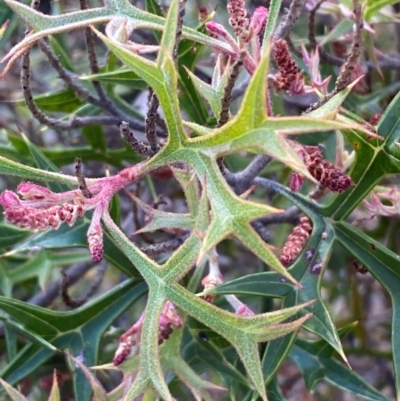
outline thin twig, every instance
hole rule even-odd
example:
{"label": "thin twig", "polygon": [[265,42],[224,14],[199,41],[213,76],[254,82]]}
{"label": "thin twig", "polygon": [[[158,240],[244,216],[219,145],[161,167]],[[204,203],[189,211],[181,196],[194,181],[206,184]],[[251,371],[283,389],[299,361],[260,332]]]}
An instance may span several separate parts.
{"label": "thin twig", "polygon": [[77,83],[78,77],[68,71],[63,67],[58,58],[55,56],[50,47],[44,40],[40,40],[38,43],[40,49],[47,57],[51,66],[56,70],[60,78],[66,83],[68,87],[74,91],[76,95],[84,101],[105,109],[111,114],[119,118],[115,119],[116,123],[117,124],[124,120],[128,121],[131,126],[135,126],[139,130],[144,132],[144,123],[131,119],[120,112],[108,98],[100,99],[94,96],[86,89]]}
{"label": "thin twig", "polygon": [[243,63],[243,56],[242,56],[234,62],[234,63],[230,74],[228,80],[227,84],[224,89],[224,94],[221,100],[221,110],[217,127],[221,127],[227,123],[229,119],[229,111],[232,99],[232,91],[240,71],[240,69]]}
{"label": "thin twig", "polygon": [[237,173],[231,173],[227,174],[226,179],[229,184],[234,188],[236,193],[242,193],[246,191],[253,183],[253,181],[262,171],[270,162],[273,159],[269,156],[265,155],[256,155],[247,167],[243,170]]}
{"label": "thin twig", "polygon": [[77,179],[79,184],[79,188],[85,198],[92,198],[93,196],[87,186],[84,174],[83,175],[81,167],[82,161],[78,156],[76,159],[75,157],[75,171]]}
{"label": "thin twig", "polygon": [[[25,102],[34,117],[42,124],[57,128],[64,130],[69,130],[83,127],[96,124],[105,125],[116,125],[121,122],[121,118],[116,116],[105,116],[83,117],[78,117],[74,115],[69,118],[69,120],[60,120],[48,116],[40,110],[33,98],[30,80],[30,51],[28,50],[22,57],[21,80]],[[142,129],[145,127],[140,122],[132,121],[133,126],[137,129]]]}
{"label": "thin twig", "polygon": [[158,144],[158,140],[156,128],[157,124],[157,110],[159,105],[159,101],[155,93],[151,93],[149,103],[149,107],[148,111],[146,115],[145,124],[146,124],[145,131],[146,136],[150,146],[151,151],[153,155],[157,153],[160,149],[160,145]]}
{"label": "thin twig", "polygon": [[282,213],[271,214],[257,220],[265,225],[278,224],[285,223],[296,224],[298,221],[299,216],[301,212],[296,206],[292,206],[286,210]]}
{"label": "thin twig", "polygon": [[308,38],[310,43],[311,49],[315,52],[318,46],[315,35],[315,19],[316,13],[321,6],[325,0],[319,0],[316,4],[311,10],[309,14],[308,27]]}
{"label": "thin twig", "polygon": [[290,7],[288,12],[279,25],[275,33],[274,37],[274,41],[281,39],[286,39],[294,24],[297,20],[301,14],[306,4],[307,0],[293,0]]}
{"label": "thin twig", "polygon": [[147,256],[152,257],[168,252],[172,252],[179,248],[183,243],[185,239],[186,238],[173,238],[175,239],[168,240],[163,242],[150,245],[149,246],[140,248],[142,252],[144,252]]}
{"label": "thin twig", "polygon": [[[62,280],[55,280],[44,289],[35,295],[27,301],[29,304],[41,306],[45,307],[49,305],[56,299],[60,292],[60,287]],[[65,273],[68,277],[68,282],[70,286],[75,283],[82,277],[92,268],[99,265],[96,262],[96,264],[92,261],[89,262],[79,263],[71,266],[65,270]]]}
{"label": "thin twig", "polygon": [[[95,51],[94,40],[94,36],[92,31],[90,27],[86,27],[84,30],[85,36],[85,41],[88,54],[89,63],[90,69],[92,74],[99,74],[99,69],[97,59]],[[92,84],[99,96],[102,101],[107,101],[107,97],[101,84],[99,81],[93,80]],[[87,0],[80,0],[80,7],[82,11],[88,9],[88,4]]]}
{"label": "thin twig", "polygon": [[83,305],[92,296],[102,283],[106,269],[107,265],[106,263],[101,263],[98,267],[96,271],[96,275],[82,296],[74,300],[68,293],[68,288],[70,285],[70,278],[65,271],[61,271],[62,276],[63,278],[60,285],[60,289],[61,297],[64,303],[68,306],[73,309]]}
{"label": "thin twig", "polygon": [[150,147],[139,140],[135,137],[133,131],[132,132],[129,128],[129,124],[127,122],[123,121],[120,125],[120,131],[126,142],[131,146],[134,151],[141,155],[146,156],[151,156],[153,153]]}
{"label": "thin twig", "polygon": [[301,59],[302,59],[302,52],[296,48],[289,34],[286,39],[286,41],[288,45],[290,51],[294,54]]}
{"label": "thin twig", "polygon": [[362,39],[361,37],[361,33],[363,26],[363,22],[361,5],[358,0],[354,0],[355,28],[355,32],[351,49],[348,57],[345,63],[342,68],[342,70],[336,81],[334,89],[320,101],[310,106],[303,114],[306,114],[312,111],[317,109],[323,105],[339,92],[343,90],[350,84],[351,76],[358,58],[360,54],[360,48]]}
{"label": "thin twig", "polygon": [[179,2],[178,19],[176,31],[175,42],[173,53],[173,59],[176,64],[179,56],[178,52],[179,44],[181,39],[182,33],[183,22],[185,14],[185,7],[187,0],[180,0]]}

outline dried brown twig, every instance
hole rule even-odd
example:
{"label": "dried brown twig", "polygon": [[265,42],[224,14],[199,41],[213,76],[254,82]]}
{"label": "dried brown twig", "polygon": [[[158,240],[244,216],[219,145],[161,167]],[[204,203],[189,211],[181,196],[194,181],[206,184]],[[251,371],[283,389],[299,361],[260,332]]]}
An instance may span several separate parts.
{"label": "dried brown twig", "polygon": [[[350,53],[345,63],[342,68],[341,72],[336,81],[334,89],[320,101],[310,106],[303,114],[306,114],[312,111],[317,109],[326,103],[330,99],[349,85],[351,77],[352,72],[359,57],[360,53],[361,42],[362,42],[361,34],[363,27],[362,9],[359,0],[354,0],[355,31],[351,48]],[[320,3],[322,4],[321,0],[317,5]]]}

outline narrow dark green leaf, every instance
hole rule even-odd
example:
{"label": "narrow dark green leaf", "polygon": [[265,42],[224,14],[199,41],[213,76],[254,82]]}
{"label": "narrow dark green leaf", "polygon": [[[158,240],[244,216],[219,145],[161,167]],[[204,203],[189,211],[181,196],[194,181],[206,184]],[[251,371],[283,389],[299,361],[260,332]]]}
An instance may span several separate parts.
{"label": "narrow dark green leaf", "polygon": [[[44,155],[42,151],[35,146],[24,134],[23,137],[38,168],[46,171],[59,172],[59,169]],[[52,181],[47,183],[49,189],[55,192],[62,192],[67,191],[71,189],[71,187],[65,184],[57,183]]]}
{"label": "narrow dark green leaf", "polygon": [[[71,113],[75,111],[82,103],[75,93],[72,89],[64,89],[59,91],[58,91],[36,96],[33,98],[35,102],[39,108],[46,112],[58,112]],[[17,102],[17,105],[25,105],[25,100],[21,100]]]}
{"label": "narrow dark green leaf", "polygon": [[19,242],[30,236],[32,234],[29,230],[21,229],[15,226],[8,224],[4,223],[0,223],[0,248],[4,248],[16,245]]}
{"label": "narrow dark green leaf", "polygon": [[121,70],[107,72],[81,77],[81,80],[87,80],[91,81],[95,80],[107,84],[112,84],[116,85],[118,84],[135,89],[142,90],[147,90],[148,86],[139,76],[132,71],[127,69],[119,69]]}
{"label": "narrow dark green leaf", "polygon": [[397,396],[400,400],[400,344],[397,340],[400,329],[400,257],[369,237],[361,231],[348,223],[342,222],[337,224],[335,228],[336,236],[340,243],[354,255],[371,273],[389,292],[392,302],[393,313],[392,320],[392,339],[393,359]]}
{"label": "narrow dark green leaf", "polygon": [[301,339],[297,339],[295,344],[290,353],[290,358],[294,360],[301,371],[307,387],[309,390],[313,390],[318,382],[322,380],[327,380],[332,384],[346,391],[368,400],[379,401],[388,401],[388,399],[381,394],[382,393],[371,386],[360,376],[353,370],[350,369],[338,361],[333,356],[325,357],[319,354],[319,347],[321,343],[317,342],[313,343]]}
{"label": "narrow dark green leaf", "polygon": [[[98,125],[90,125],[82,129],[82,132],[88,143],[91,145],[92,149],[99,153],[107,153],[107,146],[104,133],[102,126]],[[82,158],[82,156],[77,153],[77,156]],[[83,164],[85,161],[83,158]]]}
{"label": "narrow dark green leaf", "polygon": [[212,289],[209,293],[212,294],[225,294],[248,295],[256,295],[268,297],[274,297],[281,298],[286,296],[290,292],[294,290],[295,286],[284,278],[279,273],[271,272],[265,272],[259,273],[252,274],[227,282]]}

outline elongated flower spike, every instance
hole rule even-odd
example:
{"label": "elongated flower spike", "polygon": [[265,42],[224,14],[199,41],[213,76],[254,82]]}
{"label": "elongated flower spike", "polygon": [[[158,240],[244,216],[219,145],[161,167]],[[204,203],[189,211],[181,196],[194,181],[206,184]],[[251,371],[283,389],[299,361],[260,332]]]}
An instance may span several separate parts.
{"label": "elongated flower spike", "polygon": [[287,267],[291,266],[300,254],[308,240],[308,239],[312,232],[312,225],[310,220],[307,216],[303,216],[300,220],[299,224],[292,231],[283,247],[279,258],[282,264]]}
{"label": "elongated flower spike", "polygon": [[312,176],[324,186],[334,192],[342,193],[354,184],[349,176],[327,160],[323,158],[320,146],[304,146],[299,153]]}
{"label": "elongated flower spike", "polygon": [[232,27],[236,35],[240,38],[246,40],[249,34],[248,28],[249,24],[249,20],[247,17],[247,11],[245,8],[245,4],[244,0],[231,0],[227,5],[228,12],[230,13],[229,23]]}
{"label": "elongated flower spike", "polygon": [[303,73],[299,69],[295,60],[291,57],[286,39],[278,39],[274,44],[274,57],[278,67],[279,73],[275,77],[274,85],[276,89],[281,90],[288,91],[293,94],[299,94],[304,93],[304,84]]}

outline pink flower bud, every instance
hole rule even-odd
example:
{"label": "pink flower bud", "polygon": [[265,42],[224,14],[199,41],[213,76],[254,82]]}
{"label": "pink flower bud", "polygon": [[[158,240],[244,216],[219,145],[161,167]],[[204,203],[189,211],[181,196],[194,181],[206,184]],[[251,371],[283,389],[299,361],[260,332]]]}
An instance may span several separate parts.
{"label": "pink flower bud", "polygon": [[139,350],[140,340],[144,317],[143,313],[136,323],[127,331],[120,337],[120,341],[119,346],[117,350],[113,359],[113,363],[116,367],[127,359],[137,354]]}
{"label": "pink flower bud", "polygon": [[247,14],[247,10],[245,8],[245,2],[242,0],[231,0],[227,5],[228,12],[231,14],[231,18],[229,19],[229,23],[233,28],[236,35],[244,38],[248,36],[247,28],[249,25],[249,21],[247,17],[246,19]]}
{"label": "pink flower bud", "polygon": [[[204,287],[204,291],[210,290],[214,288],[218,285],[223,283],[223,279],[221,274],[220,273],[214,274],[216,273],[210,273],[209,275],[203,278],[202,282],[201,282]],[[213,303],[215,299],[215,295],[208,294],[210,295],[204,295],[204,300],[210,303]]]}
{"label": "pink flower bud", "polygon": [[214,21],[210,21],[206,23],[205,26],[208,32],[217,36],[218,37],[219,36],[225,39],[227,39],[230,35],[228,31],[220,24]]}
{"label": "pink flower bud", "polygon": [[252,316],[256,315],[254,313],[247,305],[243,304],[236,310],[236,314],[240,316]]}
{"label": "pink flower bud", "polygon": [[250,31],[252,28],[254,34],[257,36],[260,35],[266,24],[266,23],[268,16],[268,9],[264,7],[261,6],[256,8],[251,18],[250,25]]}
{"label": "pink flower bud", "polygon": [[22,205],[20,200],[18,196],[13,192],[8,190],[5,190],[4,192],[0,194],[0,203],[5,209],[14,207],[18,207]]}
{"label": "pink flower bud", "polygon": [[87,234],[89,249],[92,258],[94,262],[99,262],[102,260],[104,251],[103,244],[103,232],[100,223],[94,222],[93,221],[89,228]]}
{"label": "pink flower bud", "polygon": [[290,185],[289,183],[290,189],[294,192],[298,192],[303,184],[304,182],[304,176],[300,175],[299,173],[293,172],[290,177]]}
{"label": "pink flower bud", "polygon": [[23,182],[18,186],[17,191],[22,197],[23,199],[28,200],[53,200],[55,203],[57,200],[57,195],[45,187],[28,182]]}
{"label": "pink flower bud", "polygon": [[162,344],[166,340],[167,340],[172,333],[174,327],[181,327],[183,323],[181,318],[178,314],[174,305],[169,301],[167,301],[163,309],[162,313],[160,317],[159,334],[158,344]]}

